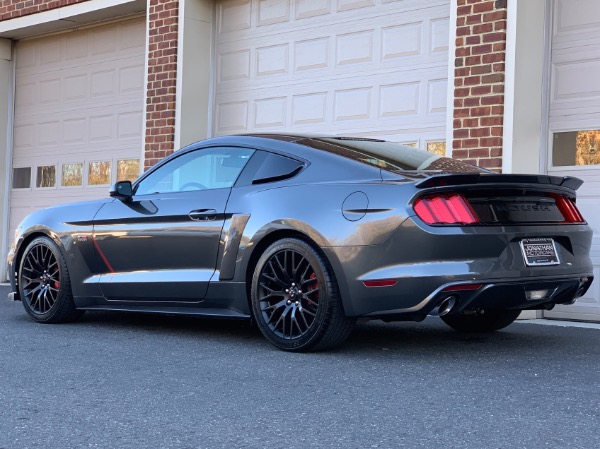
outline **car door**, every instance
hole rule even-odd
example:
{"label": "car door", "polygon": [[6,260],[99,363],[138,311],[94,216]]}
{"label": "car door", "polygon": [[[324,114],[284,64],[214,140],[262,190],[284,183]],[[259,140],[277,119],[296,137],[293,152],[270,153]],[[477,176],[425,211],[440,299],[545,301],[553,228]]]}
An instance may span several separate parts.
{"label": "car door", "polygon": [[241,148],[214,147],[184,152],[141,179],[134,187],[134,196],[128,200],[116,199],[102,208],[94,219],[94,243],[98,256],[106,268],[106,273],[98,277],[103,295],[109,300],[186,302],[202,300],[215,270],[221,232],[225,218],[225,209],[232,187],[243,168],[253,153],[251,149]]}

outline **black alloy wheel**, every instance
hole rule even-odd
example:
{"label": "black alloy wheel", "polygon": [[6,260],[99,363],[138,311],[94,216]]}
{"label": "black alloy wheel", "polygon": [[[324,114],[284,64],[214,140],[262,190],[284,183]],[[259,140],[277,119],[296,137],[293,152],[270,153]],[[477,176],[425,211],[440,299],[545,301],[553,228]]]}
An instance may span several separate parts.
{"label": "black alloy wheel", "polygon": [[29,243],[23,254],[19,267],[17,280],[19,291],[25,310],[35,321],[43,323],[56,323],[70,321],[80,316],[83,312],[76,309],[72,297],[68,270],[63,256],[56,244],[50,239],[46,237],[38,237]]}
{"label": "black alloy wheel", "polygon": [[338,290],[332,270],[326,260],[304,241],[296,239],[283,239],[271,245],[261,256],[254,273],[252,285],[252,303],[254,315],[260,329],[267,339],[281,349],[293,351],[303,351],[327,349],[341,344],[351,332],[355,320],[345,316]]}
{"label": "black alloy wheel", "polygon": [[511,309],[483,309],[475,311],[471,311],[467,314],[463,313],[454,315],[451,314],[442,316],[441,319],[450,327],[457,331],[467,333],[487,333],[499,330],[505,328],[516,320],[521,312],[521,310]]}

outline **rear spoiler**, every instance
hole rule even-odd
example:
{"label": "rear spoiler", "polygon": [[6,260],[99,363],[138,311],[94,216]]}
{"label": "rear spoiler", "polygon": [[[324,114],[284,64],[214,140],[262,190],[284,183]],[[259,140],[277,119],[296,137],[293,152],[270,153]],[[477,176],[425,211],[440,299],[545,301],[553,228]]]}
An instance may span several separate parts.
{"label": "rear spoiler", "polygon": [[486,174],[472,173],[465,173],[463,174],[445,174],[433,175],[415,184],[417,188],[424,188],[473,184],[501,184],[505,183],[514,184],[542,184],[565,187],[576,191],[584,182],[580,179],[575,177],[565,176],[564,177],[532,174],[498,174],[492,173]]}

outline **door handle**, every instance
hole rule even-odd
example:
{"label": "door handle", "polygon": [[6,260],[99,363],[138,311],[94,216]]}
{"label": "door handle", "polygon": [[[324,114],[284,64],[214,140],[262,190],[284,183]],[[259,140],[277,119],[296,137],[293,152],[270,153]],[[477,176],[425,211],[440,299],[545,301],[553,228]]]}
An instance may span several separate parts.
{"label": "door handle", "polygon": [[199,209],[191,211],[188,215],[191,219],[197,221],[208,221],[215,220],[217,216],[217,211],[214,209]]}

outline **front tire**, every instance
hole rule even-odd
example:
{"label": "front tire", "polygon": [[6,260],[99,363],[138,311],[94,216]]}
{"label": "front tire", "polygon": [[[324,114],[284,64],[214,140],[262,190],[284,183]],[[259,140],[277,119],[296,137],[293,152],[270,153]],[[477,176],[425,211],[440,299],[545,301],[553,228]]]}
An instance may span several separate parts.
{"label": "front tire", "polygon": [[485,309],[472,314],[445,315],[440,318],[450,327],[457,331],[467,333],[487,333],[502,329],[513,323],[519,315],[522,310],[506,309]]}
{"label": "front tire", "polygon": [[24,308],[33,320],[40,323],[60,323],[72,321],[80,317],[84,313],[75,308],[72,294],[69,274],[65,259],[57,245],[49,237],[38,237],[29,243],[24,252],[19,265],[18,276],[18,284],[19,292]]}
{"label": "front tire", "polygon": [[328,349],[341,345],[351,333],[355,320],[345,315],[334,273],[327,260],[304,241],[292,238],[287,238],[278,241],[269,246],[259,259],[252,278],[251,295],[252,309],[258,326],[264,336],[278,348],[288,351],[302,352]]}

